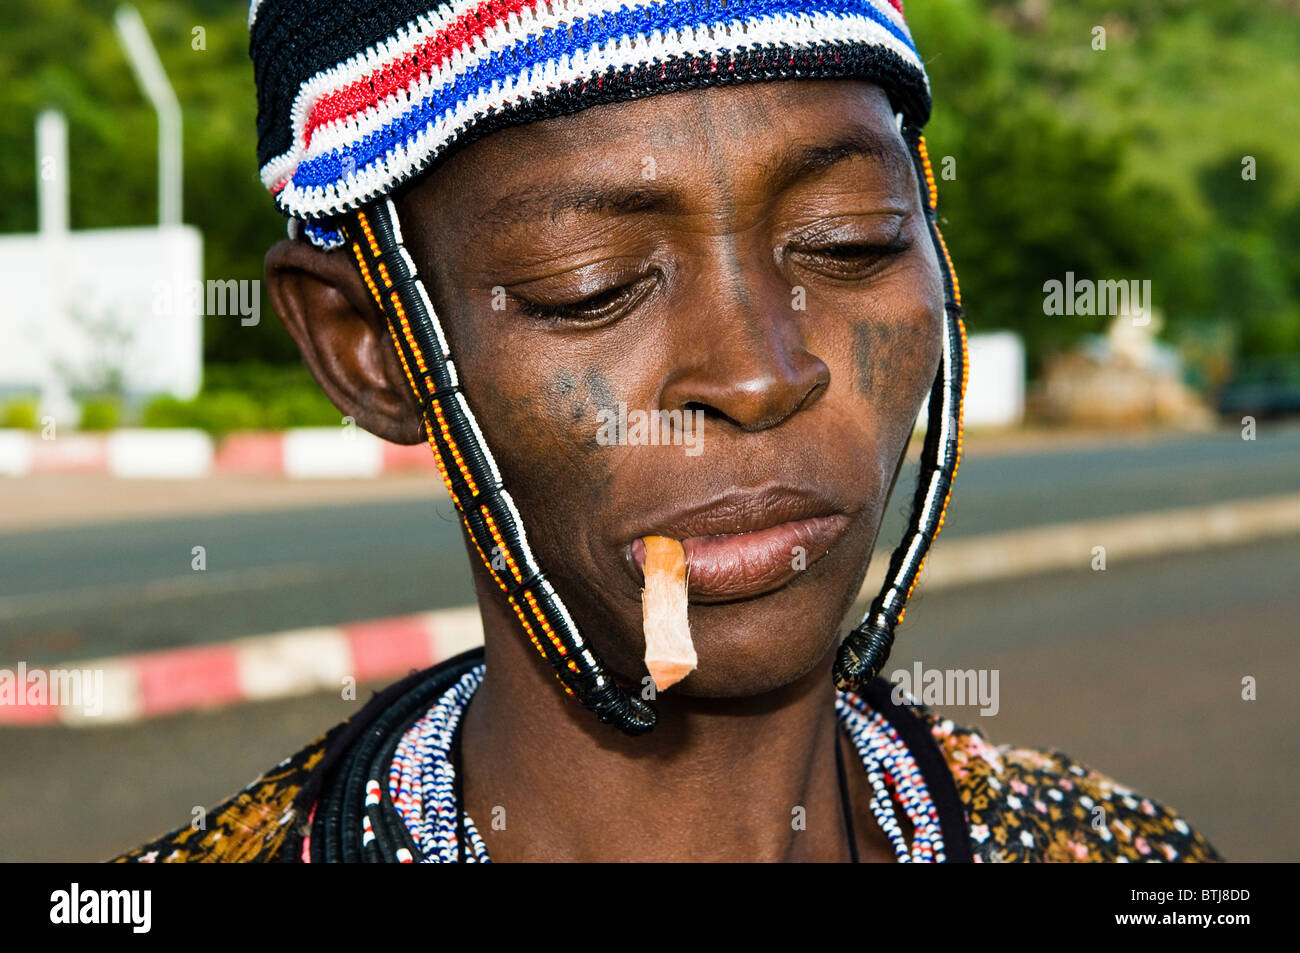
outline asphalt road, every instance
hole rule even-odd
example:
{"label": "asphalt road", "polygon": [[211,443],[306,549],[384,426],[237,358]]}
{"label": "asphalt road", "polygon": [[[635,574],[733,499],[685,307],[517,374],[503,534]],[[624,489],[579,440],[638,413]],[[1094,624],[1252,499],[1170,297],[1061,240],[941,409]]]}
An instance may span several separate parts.
{"label": "asphalt road", "polygon": [[[187,645],[316,625],[330,625],[474,602],[468,563],[450,502],[432,491],[428,498],[394,502],[362,502],[259,512],[142,520],[0,534],[0,665],[23,660],[35,665]],[[972,451],[962,463],[943,535],[948,538],[1300,490],[1300,427],[1261,427],[1256,441],[1243,441],[1236,431],[1197,436],[1161,437],[1144,443],[983,456]],[[900,536],[909,492],[899,492],[892,503],[881,538],[892,541]],[[192,570],[196,546],[203,547],[206,570]],[[916,468],[907,466],[899,487],[911,487]]]}
{"label": "asphalt road", "polygon": [[[999,712],[985,718],[974,708],[944,708],[955,721],[980,724],[992,742],[1055,747],[1142,793],[1175,807],[1231,860],[1300,860],[1300,816],[1295,795],[1300,779],[1300,741],[1295,730],[1300,707],[1290,676],[1300,665],[1300,586],[1296,586],[1300,540],[1277,540],[1136,562],[1099,573],[1084,569],[992,584],[917,593],[888,671],[920,661],[927,668],[983,668],[999,672]],[[191,713],[127,726],[84,728],[43,727],[0,731],[0,860],[102,859],[189,820],[194,806],[214,804],[358,706],[327,695],[241,706],[212,713]],[[1241,679],[1257,678],[1258,699],[1242,700]]]}

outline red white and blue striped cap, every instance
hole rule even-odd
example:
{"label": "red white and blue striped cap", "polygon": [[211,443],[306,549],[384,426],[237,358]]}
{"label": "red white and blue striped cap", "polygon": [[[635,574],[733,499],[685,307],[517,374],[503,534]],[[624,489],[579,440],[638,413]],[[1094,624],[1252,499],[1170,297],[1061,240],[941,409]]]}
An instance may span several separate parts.
{"label": "red white and blue striped cap", "polygon": [[922,127],[930,115],[929,83],[897,0],[669,0],[628,3],[609,0],[368,0],[253,0],[249,11],[250,45],[257,87],[260,176],[283,213],[304,221],[311,240],[327,248],[338,241],[329,218],[389,194],[453,149],[497,129],[661,92],[774,79],[863,78],[881,85],[910,126]]}

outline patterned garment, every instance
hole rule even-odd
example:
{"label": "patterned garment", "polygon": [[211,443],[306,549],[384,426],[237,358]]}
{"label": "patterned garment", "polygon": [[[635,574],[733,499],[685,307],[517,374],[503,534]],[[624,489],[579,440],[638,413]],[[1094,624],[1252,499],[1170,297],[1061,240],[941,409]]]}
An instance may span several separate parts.
{"label": "patterned garment", "polygon": [[[1054,751],[991,745],[976,729],[961,727],[921,704],[894,704],[891,683],[876,678],[861,695],[869,707],[886,719],[906,744],[923,777],[941,822],[948,861],[1007,862],[1200,862],[1223,860],[1210,843],[1173,811]],[[209,812],[209,828],[198,831],[186,826],[113,859],[117,862],[303,862],[303,836],[320,831],[309,826],[314,807],[347,771],[349,755],[372,724],[406,696],[424,698],[446,690],[470,668],[482,664],[482,649],[477,649],[402,681],[374,698],[365,708]]]}

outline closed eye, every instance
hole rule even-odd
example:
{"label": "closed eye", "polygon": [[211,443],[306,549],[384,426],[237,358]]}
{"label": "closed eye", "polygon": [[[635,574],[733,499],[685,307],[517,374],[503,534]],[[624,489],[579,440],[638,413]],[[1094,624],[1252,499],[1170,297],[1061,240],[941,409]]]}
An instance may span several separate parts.
{"label": "closed eye", "polygon": [[787,253],[796,264],[827,277],[849,280],[857,280],[867,277],[879,268],[907,251],[911,246],[912,239],[905,233],[901,232],[895,238],[885,243],[873,242],[841,242],[818,245],[789,246]]}
{"label": "closed eye", "polygon": [[572,322],[582,324],[598,323],[615,318],[638,304],[654,286],[657,274],[643,275],[633,281],[602,290],[592,295],[569,301],[545,301],[526,298],[517,294],[513,296],[520,310],[529,316],[553,322]]}

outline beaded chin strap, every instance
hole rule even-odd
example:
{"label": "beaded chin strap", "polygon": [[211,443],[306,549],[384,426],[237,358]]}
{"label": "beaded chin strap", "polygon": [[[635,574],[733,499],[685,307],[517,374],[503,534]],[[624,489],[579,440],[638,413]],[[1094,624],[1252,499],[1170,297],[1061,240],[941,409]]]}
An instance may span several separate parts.
{"label": "beaded chin strap", "polygon": [[[395,204],[386,197],[342,216],[341,229],[366,285],[384,316],[405,373],[422,409],[426,435],[446,487],[488,572],[497,582],[533,646],[552,665],[563,688],[603,721],[633,736],[652,730],[658,717],[654,707],[614,683],[532,555],[521,518],[464,395],[441,323],[404,243]],[[956,278],[937,224],[937,189],[921,135],[903,129],[918,171],[929,228],[943,270],[945,289],[945,329],[942,360],[930,393],[929,421],[911,519],[904,540],[892,556],[886,585],[866,616],[842,643],[833,672],[836,685],[850,691],[875,677],[885,663],[930,545],[941,528],[961,450],[961,415],[966,379],[966,346]]]}
{"label": "beaded chin strap", "polygon": [[902,542],[892,553],[884,587],[864,617],[842,643],[832,672],[836,686],[843,690],[855,690],[879,674],[891,652],[895,630],[905,617],[906,603],[914,589],[931,546],[942,527],[961,453],[964,400],[968,375],[966,338],[958,280],[937,222],[938,191],[923,137],[907,126],[903,130],[917,168],[930,233],[940,261],[945,291],[945,316],[941,363],[929,396],[928,422],[910,520]]}
{"label": "beaded chin strap", "polygon": [[638,735],[655,727],[656,710],[616,684],[583,638],[566,607],[534,559],[522,521],[463,392],[443,329],[403,240],[396,207],[387,197],[344,216],[343,233],[367,286],[385,317],[405,373],[423,411],[426,435],[446,487],[488,571],[500,587],[533,646],[553,665],[561,685],[604,723],[612,723],[628,734]]}

